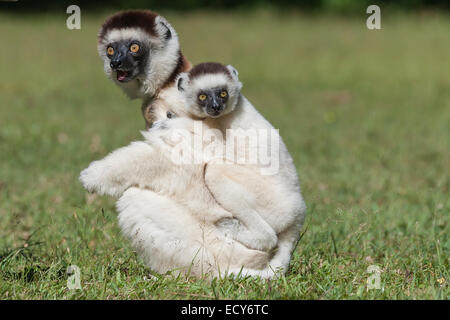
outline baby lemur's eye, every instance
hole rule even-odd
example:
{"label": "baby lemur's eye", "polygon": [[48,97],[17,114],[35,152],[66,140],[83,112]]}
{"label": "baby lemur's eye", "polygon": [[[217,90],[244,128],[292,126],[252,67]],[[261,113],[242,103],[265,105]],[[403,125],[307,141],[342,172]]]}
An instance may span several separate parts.
{"label": "baby lemur's eye", "polygon": [[224,98],[228,96],[227,90],[226,92],[225,90],[221,92],[220,95],[223,99]]}
{"label": "baby lemur's eye", "polygon": [[114,54],[114,50],[110,45],[107,49],[107,54],[111,56],[112,55]]}
{"label": "baby lemur's eye", "polygon": [[138,44],[132,44],[130,47],[130,51],[134,53],[138,52],[140,48]]}
{"label": "baby lemur's eye", "polygon": [[167,115],[167,118],[171,119],[172,118],[174,114],[172,112],[168,111],[166,115]]}
{"label": "baby lemur's eye", "polygon": [[200,94],[198,97],[200,101],[202,101],[206,100],[207,96],[204,94]]}

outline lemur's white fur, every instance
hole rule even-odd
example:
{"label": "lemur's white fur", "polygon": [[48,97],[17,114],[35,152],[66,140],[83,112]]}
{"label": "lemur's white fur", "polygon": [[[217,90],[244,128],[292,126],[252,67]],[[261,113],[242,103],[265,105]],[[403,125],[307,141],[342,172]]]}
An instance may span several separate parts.
{"label": "lemur's white fur", "polygon": [[[242,274],[267,278],[273,277],[278,267],[286,272],[293,246],[298,238],[298,231],[303,221],[304,203],[300,196],[292,196],[298,188],[295,167],[283,143],[280,149],[280,176],[287,176],[286,181],[275,180],[273,184],[268,183],[269,177],[261,179],[252,167],[238,166],[222,167],[213,163],[207,165],[206,178],[198,175],[198,168],[176,168],[166,156],[169,149],[166,143],[148,143],[157,130],[146,136],[146,142],[136,142],[111,154],[103,160],[92,163],[90,167],[82,172],[81,179],[86,188],[102,193],[121,196],[117,204],[121,231],[129,238],[151,268],[159,273],[175,269],[185,272],[190,269],[192,274],[199,276],[205,273],[216,275],[224,272],[239,273],[243,265]],[[177,63],[180,46],[176,32],[165,19],[159,16],[154,22],[159,37],[152,37],[139,28],[112,29],[98,45],[99,54],[103,58],[105,73],[132,98],[144,98],[143,108],[151,103],[153,121],[166,119],[167,111],[173,111],[180,117],[192,116],[186,113],[184,100],[174,86],[160,90]],[[150,58],[145,74],[127,83],[118,82],[109,65],[110,61],[106,56],[106,48],[109,42],[132,37],[150,45]],[[278,240],[276,253],[272,256],[272,250],[261,251],[249,249],[230,237],[244,235],[237,220],[221,217],[242,211],[274,210],[273,215],[266,220],[269,224],[277,225]],[[233,117],[227,115],[219,118],[224,127],[230,125],[247,127],[251,123],[253,128],[273,128],[269,124],[243,96]],[[203,199],[204,193],[190,192],[190,186],[199,185],[210,187],[214,196],[219,196],[223,208],[204,213],[211,204]],[[167,26],[173,36],[163,45],[162,37]],[[188,203],[184,203],[174,194],[187,193],[184,199],[192,197]],[[141,182],[129,182],[144,177],[149,178],[144,187],[139,187]],[[299,214],[293,216],[286,212],[292,212],[292,207],[299,208]],[[203,83],[208,86],[218,78],[214,77]],[[267,248],[274,247],[268,240],[261,246]],[[237,182],[230,181],[229,177],[237,177]],[[149,157],[156,160],[154,168]],[[290,191],[284,196],[280,190]],[[212,119],[207,119],[203,122],[207,123]],[[234,194],[241,195],[235,199]]]}
{"label": "lemur's white fur", "polygon": [[[193,120],[188,118],[179,118],[161,121],[148,131],[143,133],[145,141],[131,143],[130,145],[116,150],[103,159],[92,163],[89,167],[81,172],[80,179],[87,190],[120,197],[116,207],[119,213],[119,225],[124,235],[128,237],[147,263],[153,270],[163,273],[173,269],[198,276],[205,274],[217,275],[226,273],[230,270],[239,270],[243,267],[263,270],[270,258],[270,250],[277,244],[277,238],[273,230],[263,221],[255,221],[247,228],[232,218],[231,214],[219,206],[204,183],[204,172],[205,164],[176,164],[171,161],[173,147],[188,141],[177,141],[173,136],[173,129],[182,129],[194,135]],[[240,244],[245,241],[257,249],[265,251],[254,250]]]}
{"label": "lemur's white fur", "polygon": [[[118,203],[119,219],[122,231],[142,254],[148,265],[158,272],[167,271],[169,267],[181,267],[195,260],[195,272],[206,271],[215,274],[220,270],[227,273],[257,276],[268,278],[273,277],[276,271],[285,272],[289,264],[291,254],[297,240],[304,217],[305,207],[299,188],[296,171],[291,157],[280,139],[280,171],[275,175],[262,177],[255,166],[234,165],[211,162],[205,165],[187,165],[177,166],[170,160],[171,144],[166,142],[173,128],[187,128],[194,134],[185,95],[186,91],[181,94],[174,86],[160,93],[157,117],[164,118],[168,110],[175,112],[179,118],[158,121],[152,129],[143,133],[147,142],[136,142],[127,147],[117,150],[102,160],[94,162],[79,177],[87,190],[118,196],[125,192]],[[240,96],[233,112],[217,119],[207,119],[202,122],[212,128],[273,128],[244,97]],[[188,229],[197,230],[200,224],[215,240],[202,243],[202,251],[207,258],[205,264],[191,256],[199,247],[192,247],[195,237],[186,237],[188,230],[184,230],[176,240],[179,246],[174,246],[169,230]],[[266,254],[239,245],[240,251],[224,251],[230,242],[236,245],[240,242],[247,246],[264,250]],[[249,263],[253,254],[258,256],[259,267],[252,267]],[[147,226],[148,231],[164,229],[154,234],[139,232],[143,226]],[[157,223],[159,215],[166,215],[164,227]],[[277,248],[269,263],[269,253],[276,242]],[[238,218],[245,226],[235,222],[232,217]],[[184,258],[179,256],[179,250],[186,252]],[[157,195],[153,195],[142,188],[148,188]],[[165,246],[157,247],[167,242],[172,250]],[[130,195],[126,190],[134,186]],[[133,221],[133,226],[128,225],[126,221]],[[171,207],[169,211],[157,211]],[[190,247],[193,251],[182,249]]]}
{"label": "lemur's white fur", "polygon": [[[258,215],[270,225],[279,237],[277,253],[264,271],[243,269],[243,274],[266,276],[273,275],[273,270],[281,268],[285,272],[288,267],[291,254],[299,238],[301,229],[304,219],[306,207],[300,192],[297,174],[292,158],[279,135],[279,171],[272,175],[260,175],[260,165],[218,164],[209,164],[206,169],[205,176],[205,182],[217,201],[227,210],[246,224],[256,220],[253,216]],[[215,118],[207,118],[203,121],[210,127],[224,131],[228,129],[265,129],[269,131],[274,128],[253,106],[240,92],[242,85],[238,78],[238,72],[231,66],[227,66],[232,78],[222,73],[201,75],[191,80],[187,73],[181,73],[177,80],[178,86],[185,99],[184,111],[201,118],[208,117],[207,113],[197,106],[197,98],[199,90],[217,87],[227,88],[229,96],[222,116]],[[256,152],[261,148],[266,148],[266,145],[258,144]],[[247,213],[249,220],[245,219]],[[231,270],[235,273],[239,270]]]}
{"label": "lemur's white fur", "polygon": [[[178,61],[180,47],[177,33],[173,27],[169,24],[165,18],[158,16],[155,20],[155,29],[159,36],[154,38],[140,28],[133,28],[113,29],[107,33],[102,41],[98,43],[98,52],[104,63],[104,70],[107,76],[114,82],[131,98],[143,98],[147,96],[153,96],[168,78],[173,71]],[[117,81],[116,72],[111,70],[110,61],[106,55],[106,49],[109,43],[125,39],[135,39],[147,44],[150,49],[148,65],[144,74],[140,75],[134,80],[125,83]],[[171,31],[171,39],[163,41],[164,32],[167,31],[166,27]]]}

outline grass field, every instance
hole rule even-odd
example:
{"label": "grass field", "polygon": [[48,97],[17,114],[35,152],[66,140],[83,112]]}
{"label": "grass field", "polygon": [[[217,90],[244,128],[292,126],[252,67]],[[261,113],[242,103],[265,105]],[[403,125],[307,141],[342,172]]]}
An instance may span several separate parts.
{"label": "grass field", "polygon": [[[245,94],[273,125],[278,128],[295,160],[308,209],[305,233],[294,254],[290,270],[285,277],[273,281],[218,279],[213,282],[163,275],[153,278],[118,230],[113,198],[87,195],[78,181],[79,172],[92,161],[139,138],[144,125],[138,101],[130,101],[105,77],[96,50],[96,32],[107,13],[93,15],[83,12],[81,31],[65,29],[66,14],[15,16],[0,14],[0,69],[2,73],[0,84],[0,299],[7,299],[396,299],[449,299],[450,129],[450,17],[442,14],[382,15],[382,30],[370,31],[365,26],[365,17],[312,16],[298,13],[279,14],[256,10],[252,13],[166,13],[167,17],[178,31],[184,52],[192,62],[215,61],[233,64],[240,72]],[[68,290],[66,268],[76,264],[81,270],[81,290]],[[377,265],[381,270],[381,289],[366,290],[369,265]]]}

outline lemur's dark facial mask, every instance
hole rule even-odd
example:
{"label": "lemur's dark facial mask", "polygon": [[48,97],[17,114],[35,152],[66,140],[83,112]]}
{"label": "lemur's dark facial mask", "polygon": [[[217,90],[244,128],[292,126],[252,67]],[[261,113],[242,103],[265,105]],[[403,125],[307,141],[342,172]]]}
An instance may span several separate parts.
{"label": "lemur's dark facial mask", "polygon": [[228,99],[228,92],[226,88],[214,88],[207,90],[202,90],[198,93],[197,97],[197,101],[199,105],[209,116],[213,117],[219,117],[225,108],[226,107],[226,103]]}
{"label": "lemur's dark facial mask", "polygon": [[131,39],[127,40],[122,40],[108,44],[106,51],[107,56],[110,60],[110,66],[112,70],[116,72],[116,77],[119,82],[127,82],[132,80],[144,72],[147,64],[149,49],[139,41]]}

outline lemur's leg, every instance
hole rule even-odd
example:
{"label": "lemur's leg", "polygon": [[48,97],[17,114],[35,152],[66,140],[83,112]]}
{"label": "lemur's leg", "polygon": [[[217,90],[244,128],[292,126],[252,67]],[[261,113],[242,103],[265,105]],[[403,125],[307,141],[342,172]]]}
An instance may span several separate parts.
{"label": "lemur's leg", "polygon": [[242,266],[249,268],[260,268],[268,264],[270,257],[266,252],[254,250],[244,247],[241,243],[226,238],[213,224],[200,220],[185,207],[166,196],[147,190],[132,187],[125,191],[117,203],[117,210],[119,214],[119,225],[123,234],[130,239],[134,247],[139,251],[146,263],[152,270],[162,273],[172,270],[197,276],[208,274],[215,276],[220,274],[229,269],[238,269]]}
{"label": "lemur's leg", "polygon": [[233,215],[239,222],[233,226],[229,220],[219,221],[218,226],[230,230],[234,230],[230,236],[252,249],[268,251],[276,246],[278,240],[275,232],[271,226],[256,212],[258,195],[253,192],[252,187],[241,182],[239,179],[255,175],[252,171],[244,167],[238,165],[218,164],[213,162],[208,164],[205,169],[205,182],[207,187],[216,200],[222,207]]}
{"label": "lemur's leg", "polygon": [[171,199],[151,191],[132,187],[125,191],[117,203],[119,226],[122,232],[131,242],[133,246],[141,255],[147,265],[154,271],[161,273],[172,271],[185,273],[189,272],[193,275],[199,276],[212,271],[211,266],[216,262],[207,247],[209,243],[202,243],[202,225],[192,216],[187,208],[181,206]]}
{"label": "lemur's leg", "polygon": [[118,197],[127,189],[131,186],[144,186],[152,181],[152,176],[157,173],[157,169],[152,160],[157,157],[157,153],[151,146],[144,142],[134,142],[127,146],[117,149],[101,160],[92,162],[89,167],[83,170],[80,175],[80,180],[85,188],[89,191],[104,195],[104,194]]}

